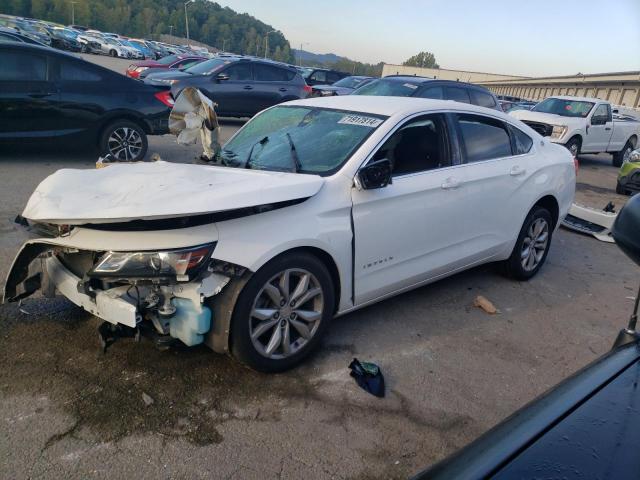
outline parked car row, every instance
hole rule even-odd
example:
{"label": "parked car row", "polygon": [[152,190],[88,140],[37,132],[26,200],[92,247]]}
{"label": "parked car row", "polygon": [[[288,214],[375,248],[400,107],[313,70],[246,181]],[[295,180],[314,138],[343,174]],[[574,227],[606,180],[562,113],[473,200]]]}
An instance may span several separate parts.
{"label": "parked car row", "polygon": [[134,59],[148,59],[157,60],[170,55],[182,55],[186,54],[208,56],[208,52],[198,47],[173,45],[150,40],[131,38],[114,33],[104,32],[79,25],[72,25],[66,26],[50,22],[27,18],[0,15],[0,26],[10,30],[4,34],[18,34],[47,46],[69,51],[109,55],[115,57]]}

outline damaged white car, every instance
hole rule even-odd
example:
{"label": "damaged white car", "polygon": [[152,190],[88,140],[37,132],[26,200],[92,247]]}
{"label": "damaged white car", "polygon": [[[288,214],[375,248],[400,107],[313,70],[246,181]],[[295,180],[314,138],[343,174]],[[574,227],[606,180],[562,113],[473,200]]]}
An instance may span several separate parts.
{"label": "damaged white car", "polygon": [[222,149],[215,165],[190,165],[161,162],[118,164],[95,170],[62,169],[41,182],[23,211],[32,231],[42,235],[26,243],[18,254],[6,281],[5,300],[16,301],[41,288],[46,294],[59,293],[109,323],[149,332],[161,339],[178,339],[187,345],[203,343],[260,371],[281,371],[300,363],[318,344],[332,318],[485,262],[502,261],[511,275],[522,280],[534,276],[545,261],[556,228],[574,200],[575,176],[573,156],[515,119],[496,111],[457,102],[408,98],[347,96],[295,101],[270,108],[249,121]]}

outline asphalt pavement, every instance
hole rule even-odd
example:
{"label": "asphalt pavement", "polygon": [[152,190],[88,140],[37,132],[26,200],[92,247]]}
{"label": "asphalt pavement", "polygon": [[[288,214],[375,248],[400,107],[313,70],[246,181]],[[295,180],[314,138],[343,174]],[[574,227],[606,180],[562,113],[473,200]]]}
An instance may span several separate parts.
{"label": "asphalt pavement", "polygon": [[[396,297],[335,320],[319,353],[295,370],[279,375],[258,374],[204,348],[157,350],[149,343],[123,340],[102,355],[97,338],[98,320],[62,299],[34,298],[0,307],[0,478],[23,479],[147,478],[322,479],[404,478],[453,452],[573,372],[607,351],[630,313],[640,273],[615,246],[561,229],[555,234],[547,262],[537,277],[526,283],[505,279],[494,265],[486,265]],[[33,147],[0,151],[0,278],[4,278],[24,236],[12,222],[37,184],[59,168],[93,168],[95,154],[82,151],[43,151]],[[614,194],[616,172],[607,156],[583,156],[578,181],[580,201],[602,207],[612,198],[619,207],[625,199]],[[358,388],[346,369],[353,357],[379,364],[387,380],[387,397],[378,399]],[[178,146],[170,135],[150,138],[149,154],[158,153],[164,160],[190,163],[199,155],[199,148]],[[472,306],[475,297],[480,294],[493,301],[500,313],[491,316]],[[91,60],[122,70],[131,62],[92,56]],[[228,120],[221,129],[225,139],[242,123]]]}

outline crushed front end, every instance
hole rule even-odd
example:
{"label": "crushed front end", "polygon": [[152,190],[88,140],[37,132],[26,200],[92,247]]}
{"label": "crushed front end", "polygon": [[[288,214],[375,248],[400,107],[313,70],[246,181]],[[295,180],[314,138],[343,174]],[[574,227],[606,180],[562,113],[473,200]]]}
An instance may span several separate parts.
{"label": "crushed front end", "polygon": [[[241,268],[211,259],[217,242],[210,241],[186,247],[145,249],[125,248],[104,249],[100,244],[108,237],[114,245],[124,245],[134,232],[99,231],[83,228],[71,228],[70,232],[58,231],[58,236],[30,240],[25,243],[14,261],[5,284],[4,302],[18,301],[41,289],[45,296],[52,296],[57,292],[85,310],[115,326],[120,325],[136,331],[152,333],[156,338],[177,339],[189,347],[205,342],[213,347],[211,337],[215,320],[209,299],[221,292],[234,276],[239,277],[244,273]],[[203,240],[201,235],[191,235],[194,240]],[[159,238],[168,232],[155,232]]]}

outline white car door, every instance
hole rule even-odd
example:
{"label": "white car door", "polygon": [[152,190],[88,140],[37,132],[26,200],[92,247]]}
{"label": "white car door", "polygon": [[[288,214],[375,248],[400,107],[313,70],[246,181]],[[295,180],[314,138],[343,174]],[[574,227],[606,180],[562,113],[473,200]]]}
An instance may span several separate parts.
{"label": "white car door", "polygon": [[536,172],[537,168],[533,140],[522,131],[496,118],[477,114],[454,114],[463,161],[461,169],[461,178],[463,179],[466,205],[459,219],[465,226],[465,230],[459,240],[464,241],[466,262],[471,264],[489,260],[498,253],[504,252],[505,247],[512,244],[518,234],[531,202],[535,200],[529,190],[530,184],[527,180]]}
{"label": "white car door", "polygon": [[[586,133],[584,143],[585,147],[582,151],[599,152],[607,152],[613,131],[613,124],[611,110],[609,104],[599,104],[593,113],[586,128]],[[617,150],[615,150],[616,145],[612,145],[610,150],[620,151],[624,145],[619,145]]]}
{"label": "white car door", "polygon": [[418,116],[406,121],[395,130],[375,153],[370,161],[387,158],[393,163],[393,182],[383,188],[368,190],[352,189],[353,213],[353,225],[355,238],[354,279],[355,304],[361,304],[443,274],[455,268],[460,258],[460,236],[466,227],[458,220],[465,210],[464,187],[460,178],[460,166],[454,161],[444,113]]}

